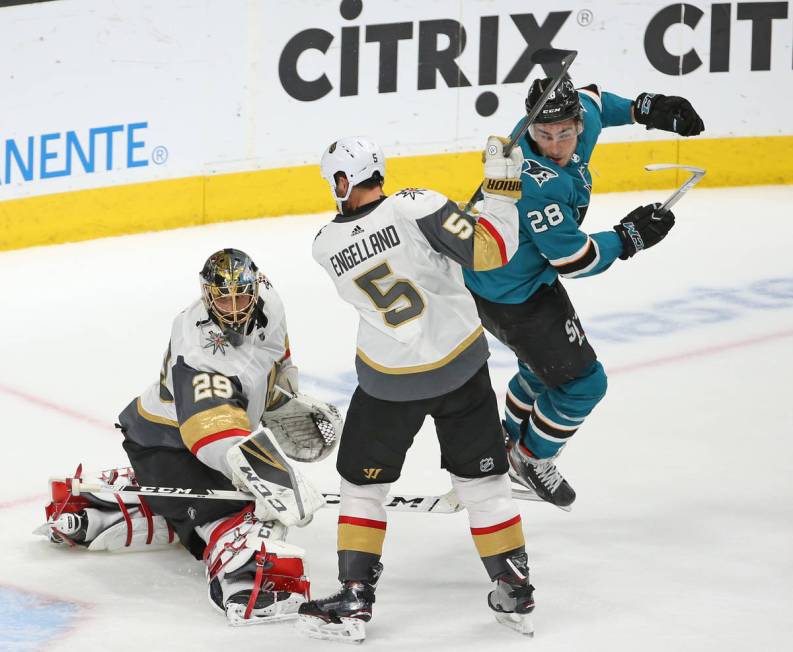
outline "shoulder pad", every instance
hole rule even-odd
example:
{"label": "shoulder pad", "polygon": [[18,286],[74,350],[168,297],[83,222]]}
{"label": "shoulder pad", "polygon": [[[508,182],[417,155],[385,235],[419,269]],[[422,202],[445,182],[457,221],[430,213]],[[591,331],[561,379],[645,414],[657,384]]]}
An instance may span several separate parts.
{"label": "shoulder pad", "polygon": [[399,214],[409,219],[417,220],[432,214],[445,205],[448,201],[447,197],[433,190],[416,188],[405,188],[394,194],[390,198],[394,203]]}
{"label": "shoulder pad", "polygon": [[315,241],[323,232],[328,225],[327,224],[320,228],[320,229],[316,234],[314,238]]}
{"label": "shoulder pad", "polygon": [[578,89],[581,99],[586,98],[592,101],[602,113],[602,107],[601,92],[599,86],[596,84],[591,84],[586,86],[585,86]]}

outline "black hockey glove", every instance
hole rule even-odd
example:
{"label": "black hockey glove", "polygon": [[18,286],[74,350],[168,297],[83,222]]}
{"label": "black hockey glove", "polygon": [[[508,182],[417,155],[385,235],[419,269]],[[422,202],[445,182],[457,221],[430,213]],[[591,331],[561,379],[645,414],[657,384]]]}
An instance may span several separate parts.
{"label": "black hockey glove", "polygon": [[659,213],[654,212],[659,208],[660,203],[635,208],[614,227],[622,242],[623,252],[619,259],[625,260],[641,250],[650,248],[658,243],[664,238],[674,225],[676,216],[670,211]]}
{"label": "black hockey glove", "polygon": [[700,134],[705,128],[703,121],[686,98],[674,96],[666,96],[661,94],[641,93],[633,103],[635,120],[649,129],[653,128],[676,133],[683,136],[694,136]]}

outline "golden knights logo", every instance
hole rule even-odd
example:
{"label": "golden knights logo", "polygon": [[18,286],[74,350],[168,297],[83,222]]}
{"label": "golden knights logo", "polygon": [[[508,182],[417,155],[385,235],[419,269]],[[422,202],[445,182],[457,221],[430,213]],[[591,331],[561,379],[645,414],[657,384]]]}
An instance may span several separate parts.
{"label": "golden knights logo", "polygon": [[543,166],[533,159],[524,159],[524,169],[522,170],[522,174],[529,176],[541,187],[546,181],[558,177],[558,174],[551,169]]}
{"label": "golden knights logo", "polygon": [[206,340],[206,344],[202,347],[206,349],[212,348],[213,355],[219,351],[225,356],[225,347],[228,346],[228,342],[223,334],[212,330],[210,330]]}
{"label": "golden knights logo", "polygon": [[405,188],[396,193],[400,197],[409,197],[413,200],[415,200],[417,195],[422,195],[427,191],[424,189],[414,188]]}

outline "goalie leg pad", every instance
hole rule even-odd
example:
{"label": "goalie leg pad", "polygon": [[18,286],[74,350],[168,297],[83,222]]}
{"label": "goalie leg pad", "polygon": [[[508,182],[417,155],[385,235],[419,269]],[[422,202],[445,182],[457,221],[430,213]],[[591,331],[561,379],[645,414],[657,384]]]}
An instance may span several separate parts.
{"label": "goalie leg pad", "polygon": [[[178,543],[178,539],[173,529],[162,516],[154,514],[142,496],[110,496],[90,494],[72,495],[68,481],[54,480],[50,483],[52,501],[44,508],[48,520],[33,532],[49,537],[51,543],[83,547],[93,551],[130,551],[147,550]],[[134,474],[128,466],[95,473],[86,473],[85,477],[94,478],[98,481],[119,484],[134,483]],[[78,468],[77,478],[82,475]]]}
{"label": "goalie leg pad", "polygon": [[310,586],[305,567],[303,549],[284,542],[287,530],[281,523],[261,521],[255,517],[250,506],[237,515],[196,528],[197,532],[207,543],[204,555],[210,602],[213,607],[225,614],[231,626],[267,623],[296,618],[298,607],[308,598]]}

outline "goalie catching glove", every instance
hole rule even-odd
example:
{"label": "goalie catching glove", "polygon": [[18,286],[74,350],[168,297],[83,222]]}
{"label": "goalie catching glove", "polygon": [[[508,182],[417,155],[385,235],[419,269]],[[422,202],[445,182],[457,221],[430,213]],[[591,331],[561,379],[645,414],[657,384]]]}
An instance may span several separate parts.
{"label": "goalie catching glove", "polygon": [[304,394],[283,390],[277,384],[275,389],[290,397],[288,401],[276,409],[265,412],[262,418],[262,425],[270,430],[284,453],[291,459],[302,462],[316,462],[325,459],[335,447],[343,428],[343,420],[338,409],[332,405]]}
{"label": "goalie catching glove", "polygon": [[304,478],[302,474],[288,463],[285,456],[273,439],[269,430],[263,427],[252,433],[245,440],[227,450],[226,459],[233,484],[238,488],[252,493],[255,498],[255,516],[264,521],[276,520],[288,527],[295,525],[301,527],[306,525],[311,521],[314,512],[324,506],[325,500],[321,493]]}

